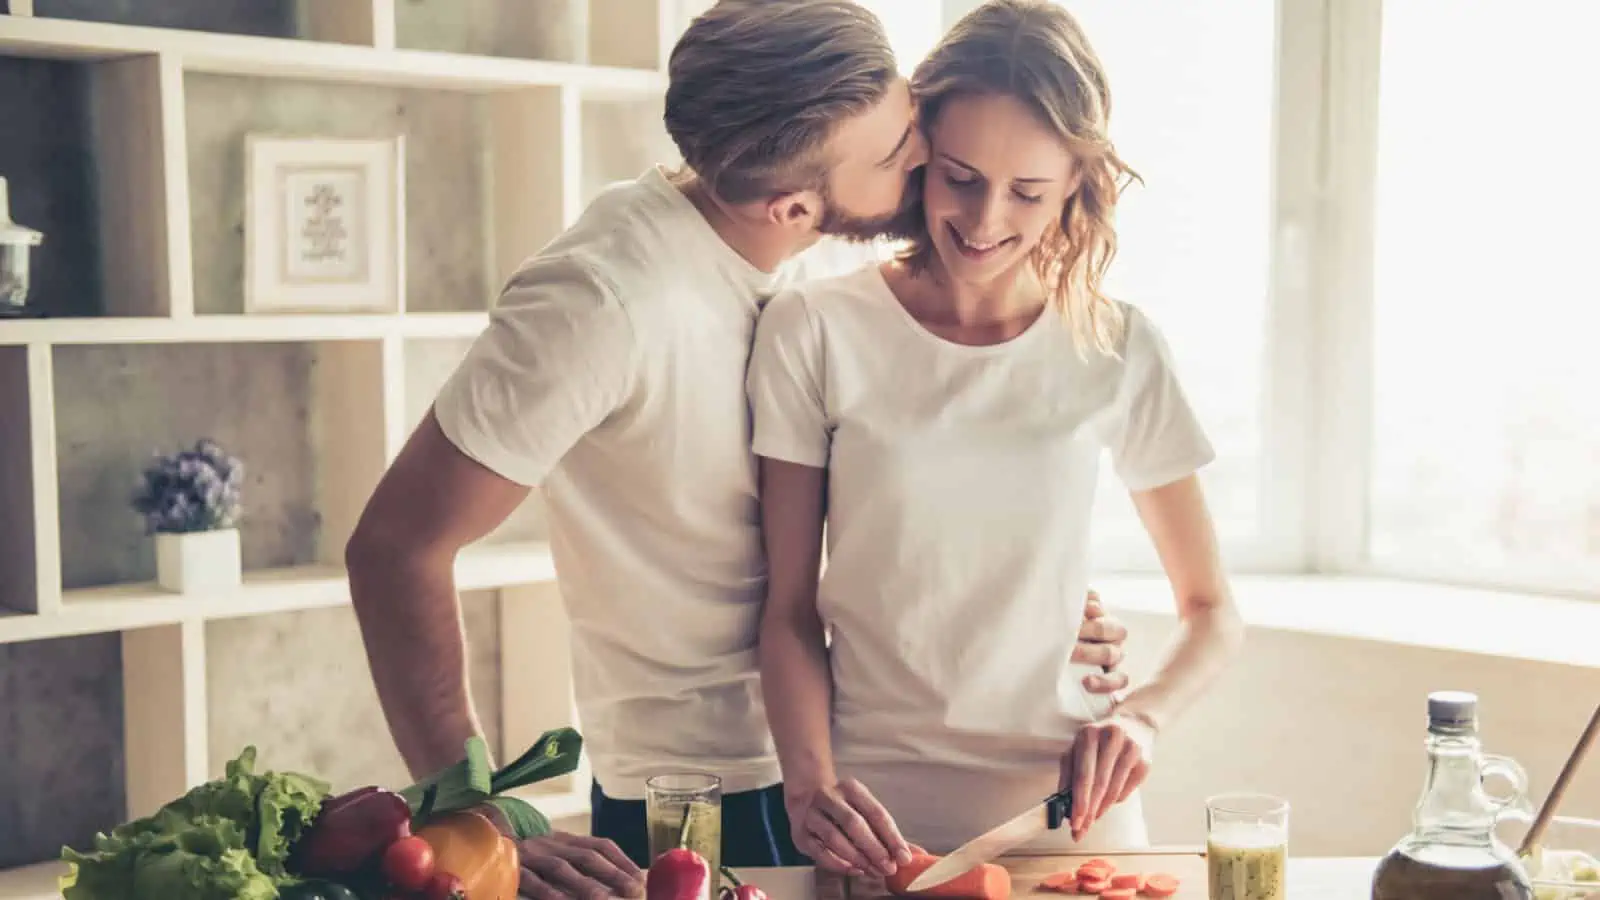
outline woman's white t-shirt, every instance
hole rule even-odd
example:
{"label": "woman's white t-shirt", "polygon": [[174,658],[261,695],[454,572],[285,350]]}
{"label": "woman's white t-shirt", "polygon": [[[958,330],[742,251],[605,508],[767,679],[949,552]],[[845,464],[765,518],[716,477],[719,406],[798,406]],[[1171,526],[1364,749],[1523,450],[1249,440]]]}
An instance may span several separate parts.
{"label": "woman's white t-shirt", "polygon": [[[1057,787],[1058,761],[1080,726],[1103,712],[1082,691],[1082,668],[1071,664],[1088,586],[1091,509],[1102,452],[1131,491],[1154,488],[1187,476],[1212,459],[1214,452],[1181,389],[1162,337],[1139,309],[1124,304],[1127,328],[1117,357],[1076,349],[1066,318],[1050,307],[1019,336],[997,345],[963,346],[929,332],[899,304],[876,265],[788,290],[770,301],[759,320],[747,381],[754,416],[753,449],[760,456],[829,469],[826,565],[819,588],[818,609],[831,634],[834,755],[841,774],[857,777],[886,805],[910,840],[943,853],[1049,795]],[[1085,839],[1096,846],[1145,842],[1137,798],[1109,812]],[[1064,828],[1040,844],[1071,842]]]}

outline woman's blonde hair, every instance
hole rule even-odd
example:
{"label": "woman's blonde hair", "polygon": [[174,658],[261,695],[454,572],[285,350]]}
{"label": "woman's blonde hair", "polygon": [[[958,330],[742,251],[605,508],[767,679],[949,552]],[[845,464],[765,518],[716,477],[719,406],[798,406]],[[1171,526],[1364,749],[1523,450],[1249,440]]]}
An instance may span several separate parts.
{"label": "woman's blonde hair", "polygon": [[[911,81],[923,129],[930,130],[944,104],[957,96],[1006,95],[1024,103],[1065,141],[1073,157],[1078,181],[1057,224],[1045,233],[1030,259],[1048,295],[1068,318],[1080,351],[1089,346],[1114,355],[1125,327],[1120,307],[1101,292],[1101,282],[1116,252],[1117,239],[1112,219],[1120,189],[1139,176],[1116,154],[1107,132],[1111,98],[1105,71],[1076,20],[1064,9],[1049,0],[990,0],[958,21],[916,70]],[[904,220],[903,236],[910,240],[900,258],[915,271],[926,268],[934,252],[921,205]]]}

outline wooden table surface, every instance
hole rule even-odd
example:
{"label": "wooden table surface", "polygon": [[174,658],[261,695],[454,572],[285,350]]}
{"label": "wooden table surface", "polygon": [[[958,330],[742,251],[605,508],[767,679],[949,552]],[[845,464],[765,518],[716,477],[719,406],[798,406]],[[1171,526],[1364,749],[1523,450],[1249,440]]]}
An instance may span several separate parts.
{"label": "wooden table surface", "polygon": [[[1378,860],[1374,858],[1292,858],[1288,870],[1288,900],[1362,900],[1370,896],[1370,880]],[[741,880],[758,885],[774,900],[826,900],[825,895],[833,893],[826,885],[819,894],[817,873],[809,867],[767,868],[735,869]],[[1040,898],[1067,900],[1063,895],[1039,894]],[[1204,897],[1203,885],[1199,896]]]}

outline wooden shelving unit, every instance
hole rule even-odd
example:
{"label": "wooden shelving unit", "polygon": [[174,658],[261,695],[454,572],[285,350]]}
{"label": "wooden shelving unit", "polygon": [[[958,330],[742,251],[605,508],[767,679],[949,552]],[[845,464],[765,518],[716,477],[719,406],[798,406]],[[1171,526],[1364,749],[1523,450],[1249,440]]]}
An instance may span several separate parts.
{"label": "wooden shelving unit", "polygon": [[[207,677],[208,632],[222,622],[334,609],[349,604],[341,549],[368,494],[424,409],[446,363],[483,329],[495,291],[515,266],[571,222],[602,182],[635,175],[670,149],[659,124],[666,50],[700,0],[557,0],[539,5],[547,19],[521,17],[521,0],[472,0],[459,15],[496,8],[496,25],[528,28],[482,53],[430,51],[417,10],[456,15],[437,0],[271,0],[296,11],[297,34],[269,36],[52,17],[52,0],[0,0],[0,66],[36,67],[84,84],[75,140],[94,161],[90,189],[95,297],[39,298],[52,318],[0,321],[0,647],[105,634],[120,635],[124,817],[140,816],[218,772],[209,727],[221,699]],[[441,298],[410,279],[400,314],[244,315],[215,277],[218,248],[235,254],[242,237],[215,226],[228,202],[196,167],[215,156],[215,98],[248,107],[260,95],[309,86],[354,106],[395,95],[411,128],[441,108],[475,126],[459,171],[411,170],[410,178],[476,178],[483,209],[458,209],[471,251],[457,266],[477,289]],[[252,565],[247,551],[245,583],[228,593],[178,596],[141,579],[96,580],[89,556],[130,557],[95,519],[127,519],[128,507],[86,508],[80,490],[92,467],[98,414],[117,424],[119,405],[151,402],[141,384],[115,378],[118,367],[157,373],[174,387],[174,408],[146,431],[172,448],[201,436],[175,424],[206,420],[218,360],[276,365],[304,397],[304,413],[279,429],[297,450],[278,475],[298,486],[295,514],[315,522],[315,537],[280,553],[286,561]],[[489,593],[502,643],[497,675],[501,752],[522,748],[546,728],[573,722],[569,651],[549,551],[537,528],[520,526],[464,552],[455,570],[461,590]],[[44,855],[38,863],[0,870],[0,900],[53,897],[57,865]],[[554,819],[586,810],[589,780],[583,771],[531,796]],[[18,183],[36,173],[0,170],[11,179],[13,210],[20,222]],[[233,447],[248,463],[272,464],[267,450]],[[430,259],[412,256],[407,273],[426,268]],[[291,117],[274,125],[309,131]],[[550,58],[531,58],[539,47],[554,48]]]}

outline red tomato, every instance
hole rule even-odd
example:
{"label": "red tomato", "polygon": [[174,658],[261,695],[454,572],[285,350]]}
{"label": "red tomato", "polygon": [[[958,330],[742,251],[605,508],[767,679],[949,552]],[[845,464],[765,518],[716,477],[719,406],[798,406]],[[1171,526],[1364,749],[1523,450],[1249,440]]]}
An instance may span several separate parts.
{"label": "red tomato", "polygon": [[385,878],[394,886],[408,892],[417,892],[427,886],[434,873],[435,862],[433,849],[423,838],[412,835],[393,841],[383,853],[382,871]]}

